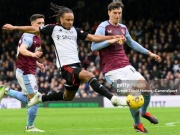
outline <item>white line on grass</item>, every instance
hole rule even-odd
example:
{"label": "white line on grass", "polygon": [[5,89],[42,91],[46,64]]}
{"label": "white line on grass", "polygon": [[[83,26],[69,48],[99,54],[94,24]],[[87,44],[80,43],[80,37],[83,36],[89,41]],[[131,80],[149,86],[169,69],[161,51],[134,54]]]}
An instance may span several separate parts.
{"label": "white line on grass", "polygon": [[175,124],[179,124],[180,122],[180,121],[176,122],[171,122],[164,124],[167,126],[175,126]]}

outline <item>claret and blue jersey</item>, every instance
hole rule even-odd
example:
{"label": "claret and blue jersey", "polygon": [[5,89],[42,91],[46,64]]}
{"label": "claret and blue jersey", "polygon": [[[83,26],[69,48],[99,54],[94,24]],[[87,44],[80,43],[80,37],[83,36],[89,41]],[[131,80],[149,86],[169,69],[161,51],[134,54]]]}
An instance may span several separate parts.
{"label": "claret and blue jersey", "polygon": [[[110,45],[109,45],[108,41],[102,41],[104,42],[96,43],[93,42],[91,47],[92,51],[96,51],[98,50],[100,54],[101,61],[100,66],[101,64],[102,72],[104,73],[117,69],[122,68],[128,65],[130,65],[129,61],[126,55],[124,50],[124,46],[117,43]],[[132,39],[130,35],[126,26],[122,24],[118,24],[117,26],[112,25],[109,21],[103,21],[98,27],[95,34],[98,35],[123,35],[125,36],[127,45],[134,49],[135,50],[145,54],[147,54],[148,50],[144,48],[138,43]]]}
{"label": "claret and blue jersey", "polygon": [[[18,52],[17,51],[17,56],[18,58],[16,64],[17,64],[17,68],[22,69],[20,70],[24,71],[24,74],[35,74],[36,72],[36,63],[37,59],[36,58],[24,56]],[[40,37],[33,34],[25,33],[24,33],[20,39],[18,44],[18,48],[19,47],[23,44],[27,45],[28,47],[27,49],[32,52],[36,52],[35,51],[40,49],[41,47],[41,41]]]}

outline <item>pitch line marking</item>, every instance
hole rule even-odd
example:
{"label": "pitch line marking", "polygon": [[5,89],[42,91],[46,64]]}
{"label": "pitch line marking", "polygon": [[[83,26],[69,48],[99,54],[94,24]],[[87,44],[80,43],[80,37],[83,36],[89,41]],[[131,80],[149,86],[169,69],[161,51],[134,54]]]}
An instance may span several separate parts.
{"label": "pitch line marking", "polygon": [[176,122],[171,122],[164,124],[167,126],[175,126],[175,124],[180,124],[180,121]]}

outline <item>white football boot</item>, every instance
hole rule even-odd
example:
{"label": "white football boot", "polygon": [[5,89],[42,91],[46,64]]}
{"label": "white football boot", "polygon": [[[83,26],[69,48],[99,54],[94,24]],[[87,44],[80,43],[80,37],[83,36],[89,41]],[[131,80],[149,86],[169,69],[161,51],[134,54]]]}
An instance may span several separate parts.
{"label": "white football boot", "polygon": [[26,126],[25,132],[46,132],[43,130],[41,130],[37,128],[34,126]]}
{"label": "white football boot", "polygon": [[127,106],[127,104],[126,100],[123,100],[116,96],[113,96],[111,99],[111,103],[112,103],[114,107],[121,106]]}
{"label": "white football boot", "polygon": [[32,106],[41,102],[42,102],[42,94],[38,92],[37,92],[31,100],[29,101],[27,106],[28,108]]}

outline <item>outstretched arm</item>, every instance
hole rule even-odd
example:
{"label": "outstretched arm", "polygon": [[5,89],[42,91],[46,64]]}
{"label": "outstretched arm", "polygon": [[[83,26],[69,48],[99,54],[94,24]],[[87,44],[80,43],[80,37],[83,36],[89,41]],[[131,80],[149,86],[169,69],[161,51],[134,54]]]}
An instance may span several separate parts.
{"label": "outstretched arm", "polygon": [[133,49],[144,54],[150,55],[149,56],[157,61],[161,61],[161,57],[151,52],[142,46],[138,43],[132,39],[126,27],[126,42],[128,45],[129,46]]}
{"label": "outstretched arm", "polygon": [[160,56],[149,51],[148,52],[149,57],[150,57],[154,59],[155,59],[155,61],[161,62],[161,57]]}
{"label": "outstretched arm", "polygon": [[29,33],[37,34],[40,33],[39,28],[38,27],[30,26],[14,26],[10,24],[6,24],[1,28],[4,30],[12,31],[13,30],[17,30]]}
{"label": "outstretched arm", "polygon": [[[110,45],[111,44],[113,44],[119,42],[119,44],[121,44],[126,40],[124,36],[120,35],[117,35],[112,38],[114,39],[111,39],[101,42],[96,43],[98,42],[92,42],[91,46],[91,50],[94,51],[96,51],[104,48]],[[95,35],[105,35],[105,28],[103,26],[99,26],[96,30]]]}
{"label": "outstretched arm", "polygon": [[126,37],[127,41],[125,42],[129,45],[128,46],[135,50],[144,54],[148,54],[148,50],[135,41],[130,37]]}
{"label": "outstretched arm", "polygon": [[[99,35],[93,35],[83,31],[84,30],[82,30],[78,28],[76,28],[76,30],[78,34],[77,33],[78,37],[78,38],[88,41],[96,42],[100,42],[112,39],[116,39],[117,37],[117,41],[121,39],[119,38],[123,38],[122,37],[121,35],[111,36],[106,36],[98,34]],[[107,43],[113,42],[111,41]]]}
{"label": "outstretched arm", "polygon": [[[94,51],[96,51],[104,48],[110,45],[110,44],[107,40],[99,43],[93,42],[92,42],[91,46],[91,50]],[[98,35],[105,35],[105,31],[104,27],[100,26],[98,26],[98,28],[96,30],[95,34]]]}
{"label": "outstretched arm", "polygon": [[121,43],[122,45],[125,40],[124,36],[120,36],[120,35],[117,37],[112,39],[97,43],[93,42],[91,45],[91,50],[94,51],[100,50],[112,44],[117,43],[121,45]]}
{"label": "outstretched arm", "polygon": [[115,36],[110,36],[96,35],[88,34],[85,40],[88,41],[97,42],[101,42],[107,40],[115,38],[113,37]]}
{"label": "outstretched arm", "polygon": [[144,54],[148,54],[148,50],[146,49],[138,43],[132,39],[126,27],[126,40],[127,38],[126,42],[128,46],[137,51]]}

